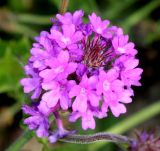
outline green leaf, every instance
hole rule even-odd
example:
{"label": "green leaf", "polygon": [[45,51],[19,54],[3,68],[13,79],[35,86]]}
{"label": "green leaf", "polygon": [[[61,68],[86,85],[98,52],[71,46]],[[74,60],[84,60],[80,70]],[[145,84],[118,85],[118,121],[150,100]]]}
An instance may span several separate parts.
{"label": "green leaf", "polygon": [[61,0],[49,0],[50,2],[54,4],[57,8],[58,10],[60,8]]}
{"label": "green leaf", "polygon": [[74,12],[76,10],[80,9],[84,10],[85,14],[89,14],[94,11],[94,12],[98,12],[98,7],[95,0],[89,0],[85,1],[79,0],[73,1],[75,0],[70,0],[69,3],[68,10]]}
{"label": "green leaf", "polygon": [[23,74],[23,69],[21,64],[20,63],[20,62],[24,62],[27,60],[29,52],[29,44],[30,46],[28,39],[24,38],[21,39],[23,40],[17,41],[11,41],[9,42],[0,40],[0,51],[1,49],[3,53],[0,54],[0,65],[1,69],[0,72],[0,93],[5,92],[15,91],[19,89],[20,85],[19,84],[19,80],[22,78]]}
{"label": "green leaf", "polygon": [[8,4],[11,9],[18,12],[21,12],[28,9],[32,6],[33,2],[32,0],[8,0]]}
{"label": "green leaf", "polygon": [[0,59],[0,68],[1,66],[0,75],[0,84],[1,82],[0,88],[0,92],[10,91],[11,90],[17,88],[17,84],[19,79],[23,73],[22,70],[22,69],[19,64],[18,64],[16,60],[11,52],[11,49],[9,48],[7,48],[5,53],[4,57]]}
{"label": "green leaf", "polygon": [[137,0],[120,0],[122,1],[117,0],[113,0],[110,2],[114,2],[107,6],[108,9],[105,9],[103,12],[103,17],[105,17],[111,19],[111,20],[116,18],[117,17],[122,16],[122,14],[124,11],[126,9],[134,4]]}
{"label": "green leaf", "polygon": [[19,22],[32,24],[41,25],[51,25],[52,23],[50,20],[50,18],[55,17],[53,15],[47,16],[36,15],[30,14],[19,14],[18,16],[17,14],[17,19]]}
{"label": "green leaf", "polygon": [[160,6],[160,1],[156,0],[154,0],[144,6],[138,10],[136,11],[127,18],[121,23],[121,26],[124,27],[125,31],[128,32],[132,26],[136,25],[136,24],[146,17],[148,17],[151,12],[156,8]]}

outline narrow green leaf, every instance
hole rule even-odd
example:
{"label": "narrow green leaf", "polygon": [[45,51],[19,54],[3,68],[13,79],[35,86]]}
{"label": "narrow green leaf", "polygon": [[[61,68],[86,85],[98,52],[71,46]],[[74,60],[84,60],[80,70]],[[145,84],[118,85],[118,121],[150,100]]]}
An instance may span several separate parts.
{"label": "narrow green leaf", "polygon": [[122,1],[117,0],[115,1],[113,1],[115,2],[111,4],[113,5],[109,5],[106,10],[102,13],[103,15],[103,17],[108,18],[112,20],[116,18],[121,15],[122,15],[121,11],[122,12],[126,9],[133,5],[137,0],[120,0]]}
{"label": "narrow green leaf", "polygon": [[121,23],[121,26],[124,27],[125,31],[128,32],[132,26],[136,25],[136,24],[146,17],[156,8],[160,6],[160,1],[158,0],[152,0],[152,1],[144,6],[138,10],[136,11],[132,14],[125,20]]}
{"label": "narrow green leaf", "polygon": [[48,16],[44,16],[29,14],[19,14],[16,16],[18,21],[24,23],[34,24],[41,25],[51,25],[52,24],[50,20],[51,17],[52,19],[53,15]]}

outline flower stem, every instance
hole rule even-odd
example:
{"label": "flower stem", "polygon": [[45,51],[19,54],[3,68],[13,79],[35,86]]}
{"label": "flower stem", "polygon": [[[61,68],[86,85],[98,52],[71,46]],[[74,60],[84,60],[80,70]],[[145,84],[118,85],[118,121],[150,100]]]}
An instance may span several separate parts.
{"label": "flower stem", "polygon": [[66,11],[68,7],[69,0],[61,0],[60,13],[60,14],[64,14]]}
{"label": "flower stem", "polygon": [[54,112],[55,119],[58,129],[63,131],[64,130],[63,123],[58,112]]}
{"label": "flower stem", "polygon": [[99,133],[88,135],[70,135],[63,137],[65,138],[59,139],[59,141],[71,143],[82,144],[87,144],[94,143],[100,141],[105,141],[118,143],[131,144],[134,140],[131,139],[125,136],[113,134],[104,132],[105,133]]}

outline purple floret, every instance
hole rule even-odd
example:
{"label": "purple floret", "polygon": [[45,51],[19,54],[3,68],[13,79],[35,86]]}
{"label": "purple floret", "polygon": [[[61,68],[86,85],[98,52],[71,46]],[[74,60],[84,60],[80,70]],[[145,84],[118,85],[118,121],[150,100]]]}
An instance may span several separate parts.
{"label": "purple floret", "polygon": [[49,133],[49,131],[48,130],[50,125],[49,124],[48,118],[47,115],[42,114],[38,109],[34,109],[26,105],[25,104],[22,108],[23,112],[26,114],[30,115],[30,117],[29,117],[24,120],[24,124],[27,124],[30,130],[36,130],[36,133],[38,137],[48,137]]}
{"label": "purple floret", "polygon": [[41,85],[41,78],[40,78],[37,70],[33,68],[34,67],[30,64],[25,66],[25,72],[27,76],[28,74],[28,77],[21,79],[20,84],[21,82],[21,84],[24,88],[24,92],[27,93],[33,92],[32,97],[31,95],[31,99],[38,99],[40,95],[42,90]]}

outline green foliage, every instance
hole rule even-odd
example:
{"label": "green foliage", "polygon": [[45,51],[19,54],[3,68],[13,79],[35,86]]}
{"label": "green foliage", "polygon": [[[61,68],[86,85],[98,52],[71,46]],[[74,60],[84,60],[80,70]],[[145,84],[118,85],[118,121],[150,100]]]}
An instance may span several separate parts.
{"label": "green foliage", "polygon": [[0,93],[9,92],[17,92],[19,93],[20,86],[19,83],[20,78],[24,77],[23,76],[23,68],[22,66],[26,61],[28,57],[30,45],[29,39],[23,38],[22,39],[18,41],[13,41],[15,40],[8,41],[0,40],[0,53],[1,51],[0,58],[0,68],[1,66],[0,75]]}
{"label": "green foliage", "polygon": [[10,8],[10,9],[15,11],[16,12],[23,12],[28,10],[32,7],[33,3],[33,0],[8,0],[8,5]]}
{"label": "green foliage", "polygon": [[[59,0],[6,0],[5,10],[0,7],[0,94],[3,93],[10,96],[16,100],[16,109],[14,106],[15,113],[20,110],[19,106],[24,102],[31,101],[23,93],[22,89],[18,81],[24,76],[23,65],[26,63],[29,56],[29,50],[31,47],[32,40],[34,36],[38,35],[41,30],[48,30],[51,25],[50,18],[54,16],[60,8],[61,1]],[[125,29],[123,30],[130,35],[132,40],[134,39],[139,45],[145,48],[150,47],[152,43],[160,40],[160,20],[152,18],[152,14],[160,5],[160,0],[154,0],[142,2],[137,0],[70,0],[69,3],[68,10],[72,12],[78,9],[83,9],[85,13],[85,19],[86,21],[86,16],[92,12],[96,12],[98,15],[102,16],[103,19],[107,18],[111,20],[111,24],[116,24],[121,26]],[[152,106],[152,107],[148,115],[146,109],[142,113],[140,118],[137,118],[138,115],[136,114],[131,118],[133,121],[130,120],[124,116],[119,119],[117,119],[109,115],[106,119],[96,121],[97,125],[96,131],[89,131],[85,132],[81,130],[80,120],[76,123],[72,124],[72,128],[77,130],[81,133],[94,133],[100,131],[107,131],[117,133],[123,133],[130,130],[135,126],[140,123],[150,118],[155,114],[159,112],[158,109],[159,106]],[[70,150],[83,151],[81,150],[90,151],[96,150],[114,151],[121,150],[112,144],[97,143],[93,145],[85,145],[69,144],[60,142],[55,145],[48,145],[47,139],[42,139],[36,138],[43,146],[43,151],[66,151]],[[17,141],[21,141],[19,145],[15,146],[15,150],[19,147],[23,146],[34,134],[26,132],[22,138]],[[42,3],[46,4],[47,8],[41,5]],[[128,120],[128,123],[123,122],[122,120]],[[10,150],[13,151],[11,147]]]}

